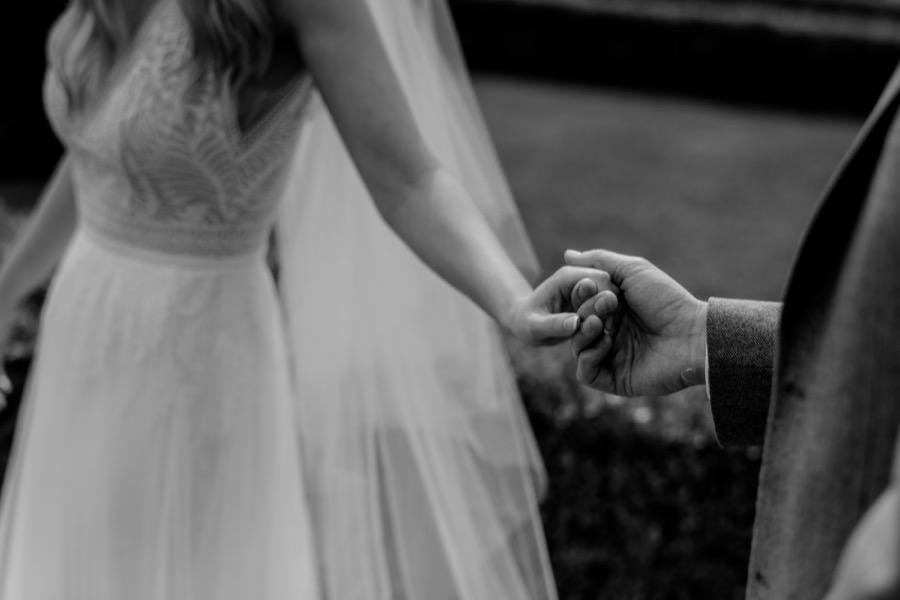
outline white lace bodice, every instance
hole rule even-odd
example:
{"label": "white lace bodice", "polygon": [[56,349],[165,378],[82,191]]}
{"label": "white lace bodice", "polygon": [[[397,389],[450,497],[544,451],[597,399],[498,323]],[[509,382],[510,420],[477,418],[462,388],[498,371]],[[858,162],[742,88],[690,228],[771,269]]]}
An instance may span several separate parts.
{"label": "white lace bodice", "polygon": [[196,77],[191,69],[192,51],[188,24],[177,0],[158,0],[135,37],[130,53],[113,69],[104,87],[84,109],[68,111],[67,97],[58,77],[59,57],[50,56],[44,94],[48,118],[71,155],[79,213],[84,227],[93,233],[138,248],[170,254],[217,257],[240,255],[260,250],[265,244],[277,210],[282,172],[293,149],[311,87],[308,77],[300,75],[288,88],[279,102],[249,131],[241,132],[236,104],[230,96],[216,92],[213,85],[189,85]]}

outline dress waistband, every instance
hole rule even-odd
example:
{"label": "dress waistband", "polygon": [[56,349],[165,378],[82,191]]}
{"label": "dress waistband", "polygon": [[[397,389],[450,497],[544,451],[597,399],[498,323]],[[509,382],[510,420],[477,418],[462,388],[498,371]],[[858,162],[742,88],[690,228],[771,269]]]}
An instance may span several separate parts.
{"label": "dress waistband", "polygon": [[137,243],[126,242],[106,235],[82,224],[76,231],[74,238],[95,247],[122,257],[163,266],[173,266],[196,269],[240,268],[265,264],[267,246],[262,244],[255,248],[237,253],[222,255],[213,255],[193,254],[188,252],[170,251],[146,247]]}

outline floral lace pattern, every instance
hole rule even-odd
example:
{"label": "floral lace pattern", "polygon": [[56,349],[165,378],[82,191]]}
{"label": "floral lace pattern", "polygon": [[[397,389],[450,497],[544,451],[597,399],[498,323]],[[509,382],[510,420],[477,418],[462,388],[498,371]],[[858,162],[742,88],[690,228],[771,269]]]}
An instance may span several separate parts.
{"label": "floral lace pattern", "polygon": [[71,153],[80,214],[86,227],[119,242],[171,254],[234,255],[262,248],[276,213],[282,170],[295,143],[311,88],[308,76],[299,77],[290,84],[278,102],[244,134],[239,130],[236,103],[225,94],[219,93],[208,75],[197,84],[191,61],[192,53],[189,28],[177,0],[158,0],[136,35],[131,51],[109,74],[106,87],[80,111],[69,111],[52,54],[45,82],[45,101],[49,119]]}

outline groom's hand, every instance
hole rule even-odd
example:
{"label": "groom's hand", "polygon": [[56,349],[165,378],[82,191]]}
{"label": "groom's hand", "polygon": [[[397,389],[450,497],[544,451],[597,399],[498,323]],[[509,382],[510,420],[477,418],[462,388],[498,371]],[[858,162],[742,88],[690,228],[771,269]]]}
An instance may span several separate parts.
{"label": "groom's hand", "polygon": [[689,386],[705,383],[706,303],[699,301],[673,279],[644,259],[600,250],[585,252],[568,251],[564,259],[570,266],[591,267],[608,272],[612,282],[620,291],[618,308],[603,294],[590,298],[579,307],[578,313],[584,319],[580,331],[572,338],[572,349],[578,362],[577,375],[579,381],[598,389],[624,396],[657,395],[669,394]]}

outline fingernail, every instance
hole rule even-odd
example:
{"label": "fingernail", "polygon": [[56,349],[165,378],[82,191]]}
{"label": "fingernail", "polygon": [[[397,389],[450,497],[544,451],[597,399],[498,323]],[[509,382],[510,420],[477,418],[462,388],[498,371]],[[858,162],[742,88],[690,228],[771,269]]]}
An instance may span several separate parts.
{"label": "fingernail", "polygon": [[581,253],[582,252],[572,249],[567,249],[565,252],[565,254],[573,254],[580,255]]}
{"label": "fingernail", "polygon": [[584,279],[577,282],[576,291],[579,298],[587,299],[594,295],[598,289],[597,284],[592,280],[588,279]]}
{"label": "fingernail", "polygon": [[572,332],[577,331],[579,324],[579,317],[577,315],[569,317],[565,321],[565,325],[568,330]]}

